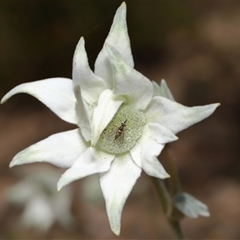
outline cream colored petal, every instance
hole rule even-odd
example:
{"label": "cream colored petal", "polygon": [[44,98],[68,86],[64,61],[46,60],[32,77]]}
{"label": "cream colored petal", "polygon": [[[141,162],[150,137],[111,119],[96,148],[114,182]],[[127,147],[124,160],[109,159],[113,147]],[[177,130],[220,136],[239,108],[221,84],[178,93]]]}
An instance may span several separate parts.
{"label": "cream colored petal", "polygon": [[75,98],[72,86],[72,80],[65,78],[51,78],[48,79],[32,82],[20,84],[11,90],[5,95],[1,101],[2,104],[9,99],[9,98],[18,93],[25,93],[29,94],[33,96],[43,103],[49,108],[59,117],[67,122],[77,124],[77,116],[75,110],[76,99]]}
{"label": "cream colored petal", "polygon": [[121,221],[121,216],[124,205],[132,189],[135,184],[141,173],[141,169],[135,164],[131,158],[130,154],[120,156],[116,157],[113,162],[109,171],[100,175],[100,184],[105,200],[107,213],[110,224],[112,230],[116,235],[120,235]]}

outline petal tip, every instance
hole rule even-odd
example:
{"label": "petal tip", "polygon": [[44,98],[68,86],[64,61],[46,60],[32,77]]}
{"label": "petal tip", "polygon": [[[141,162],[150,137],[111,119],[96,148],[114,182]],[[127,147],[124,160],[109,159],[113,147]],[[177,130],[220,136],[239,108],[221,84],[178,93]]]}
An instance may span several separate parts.
{"label": "petal tip", "polygon": [[112,227],[111,229],[113,233],[117,236],[121,235],[120,234],[120,228],[114,228]]}
{"label": "petal tip", "polygon": [[0,103],[3,104],[5,101],[6,103],[6,98],[4,97],[2,98]]}
{"label": "petal tip", "polygon": [[13,94],[8,94],[12,91],[11,90],[5,94],[2,98],[0,103],[2,104],[6,102]]}
{"label": "petal tip", "polygon": [[121,7],[127,8],[126,7],[126,2],[124,0],[120,6]]}
{"label": "petal tip", "polygon": [[14,159],[10,162],[9,167],[10,168],[14,167],[21,164],[15,159]]}
{"label": "petal tip", "polygon": [[14,167],[15,166],[17,165],[13,163],[15,162],[10,162],[9,167],[10,168]]}
{"label": "petal tip", "polygon": [[166,180],[166,178],[170,178],[170,176],[167,172],[164,177]]}
{"label": "petal tip", "polygon": [[58,182],[57,185],[57,191],[60,192],[60,191],[66,184],[65,185],[63,180],[62,177],[61,177]]}

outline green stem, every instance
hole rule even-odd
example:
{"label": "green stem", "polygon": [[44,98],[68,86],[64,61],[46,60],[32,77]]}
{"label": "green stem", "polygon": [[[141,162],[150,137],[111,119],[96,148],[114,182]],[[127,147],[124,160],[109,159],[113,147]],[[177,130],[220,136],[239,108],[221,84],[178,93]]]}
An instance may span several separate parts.
{"label": "green stem", "polygon": [[170,196],[169,194],[166,188],[166,187],[162,181],[156,178],[151,177],[154,188],[155,188],[159,198],[163,207],[163,210],[166,215],[171,226],[176,235],[177,239],[181,240],[185,239],[180,223],[180,219],[176,218],[175,219],[176,209],[173,204],[173,200],[174,196],[180,192],[180,184],[174,156],[170,148],[169,144],[167,144],[164,149],[163,152],[165,155],[167,162],[167,170],[171,177],[169,178],[170,186],[169,184],[170,192]]}
{"label": "green stem", "polygon": [[182,240],[186,239],[185,238],[180,224],[180,221],[176,220],[169,220],[169,222],[173,229],[177,237],[177,239]]}
{"label": "green stem", "polygon": [[163,149],[163,153],[165,156],[167,161],[166,162],[167,166],[167,170],[170,176],[169,180],[170,184],[170,187],[169,185],[171,196],[173,197],[179,193],[180,191],[180,183],[178,175],[178,172],[176,166],[176,162],[175,157],[173,153],[169,144],[166,144],[164,150]]}
{"label": "green stem", "polygon": [[151,177],[152,182],[158,196],[160,201],[163,208],[163,210],[166,215],[166,216],[170,216],[171,212],[171,200],[166,188],[166,187],[163,182],[163,181],[154,177]]}

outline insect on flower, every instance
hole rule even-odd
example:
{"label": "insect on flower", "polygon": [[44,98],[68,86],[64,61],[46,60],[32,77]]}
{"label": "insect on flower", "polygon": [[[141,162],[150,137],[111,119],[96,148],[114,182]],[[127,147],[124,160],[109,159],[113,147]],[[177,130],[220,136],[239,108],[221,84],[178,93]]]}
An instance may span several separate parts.
{"label": "insect on flower", "polygon": [[118,126],[114,124],[114,126],[105,136],[105,138],[109,141],[111,141],[117,144],[118,145],[122,145],[124,142],[124,138],[126,127],[126,125],[127,119],[123,122],[122,122],[120,126],[118,124]]}
{"label": "insect on flower", "polygon": [[118,139],[119,139],[119,140],[122,144],[124,140],[124,134],[127,120],[125,120],[122,124],[121,122],[121,126],[117,128],[116,132],[115,133],[114,141]]}

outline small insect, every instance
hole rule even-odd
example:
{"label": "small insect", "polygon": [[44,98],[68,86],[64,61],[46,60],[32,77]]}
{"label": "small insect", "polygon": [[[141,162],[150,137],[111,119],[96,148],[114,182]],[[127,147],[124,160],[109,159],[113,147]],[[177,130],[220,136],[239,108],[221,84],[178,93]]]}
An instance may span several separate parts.
{"label": "small insect", "polygon": [[116,129],[115,134],[114,141],[118,139],[119,139],[122,144],[124,140],[124,133],[126,125],[127,120],[125,120],[122,124],[121,122],[121,126]]}

